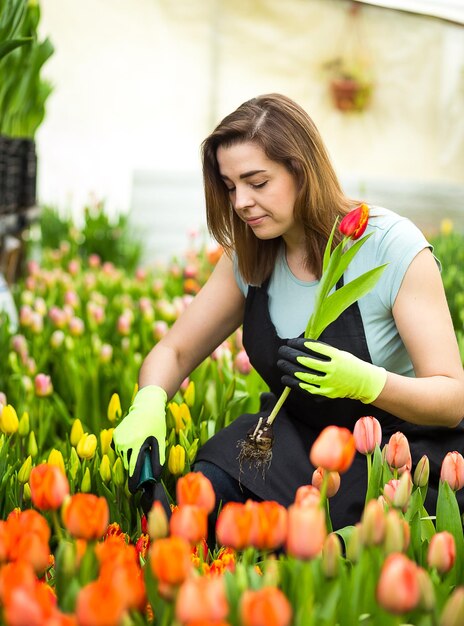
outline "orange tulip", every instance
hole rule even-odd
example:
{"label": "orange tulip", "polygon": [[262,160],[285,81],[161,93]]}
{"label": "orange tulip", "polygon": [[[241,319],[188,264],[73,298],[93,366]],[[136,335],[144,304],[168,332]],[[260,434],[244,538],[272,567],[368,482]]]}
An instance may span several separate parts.
{"label": "orange tulip", "polygon": [[319,505],[321,496],[320,492],[318,488],[312,485],[302,485],[296,491],[294,503],[298,505]]}
{"label": "orange tulip", "polygon": [[7,556],[8,560],[13,561],[24,560],[31,564],[34,569],[37,573],[42,573],[49,565],[49,560],[50,550],[49,546],[50,530],[46,521],[39,513],[31,509],[24,511],[13,510],[7,518],[6,526],[7,546]]}
{"label": "orange tulip", "polygon": [[253,507],[256,503],[250,501],[244,504],[235,502],[228,502],[221,510],[218,517],[216,525],[216,538],[221,545],[227,546],[236,550],[241,550],[251,545],[252,533],[252,527],[254,519],[254,509]]}
{"label": "orange tulip", "polygon": [[5,622],[10,626],[41,626],[45,624],[49,624],[57,612],[56,605],[56,599],[51,589],[47,584],[37,581],[33,588],[29,588],[18,586],[12,590],[4,607],[4,612]]}
{"label": "orange tulip", "polygon": [[32,591],[37,583],[37,577],[32,566],[29,562],[22,560],[24,561],[16,561],[8,563],[0,568],[0,600],[4,605],[8,603],[14,590],[20,588],[27,591]]}
{"label": "orange tulip", "polygon": [[[333,471],[328,473],[327,492],[326,494],[328,498],[333,497],[339,490],[341,481],[339,472]],[[319,467],[313,472],[312,479],[312,485],[320,491],[323,483],[325,470],[321,467]]]}
{"label": "orange tulip", "polygon": [[420,589],[418,575],[418,566],[403,554],[399,553],[395,553],[388,556],[384,562],[381,571],[376,593],[378,603],[386,610],[395,614],[401,614],[412,610],[418,605],[420,598]]}
{"label": "orange tulip", "polygon": [[353,240],[360,238],[365,231],[368,223],[369,213],[369,207],[364,203],[362,203],[347,213],[341,221],[339,227],[340,232],[344,235],[351,238]]}
{"label": "orange tulip", "polygon": [[183,582],[179,589],[176,601],[175,611],[177,620],[182,623],[188,623],[203,620],[209,620],[213,622],[217,622],[223,620],[227,617],[229,609],[225,588],[224,578],[220,576],[209,577],[201,576],[189,578]]}
{"label": "orange tulip", "polygon": [[177,507],[172,513],[169,523],[171,535],[176,536],[181,536],[192,544],[196,544],[207,536],[207,514],[206,510],[194,505],[183,505]]}
{"label": "orange tulip", "polygon": [[57,510],[62,504],[64,500],[69,494],[69,484],[67,478],[57,466],[46,463],[42,463],[31,470],[29,481],[31,492],[31,497],[33,505],[42,510]]}
{"label": "orange tulip", "polygon": [[353,434],[355,441],[355,445],[358,452],[365,455],[373,453],[376,446],[381,444],[382,436],[382,431],[380,423],[377,419],[371,416],[366,416],[357,420],[354,427]]}
{"label": "orange tulip", "polygon": [[318,506],[303,506],[293,504],[288,509],[288,529],[286,547],[287,553],[300,559],[311,559],[317,556],[321,552],[327,533],[325,515],[325,511]]}
{"label": "orange tulip", "polygon": [[89,540],[102,538],[108,525],[109,517],[109,510],[107,500],[103,497],[98,497],[92,494],[78,493],[68,499],[62,509],[62,518],[65,526],[73,537]]}
{"label": "orange tulip", "polygon": [[191,472],[179,478],[176,485],[176,494],[178,505],[191,504],[204,508],[209,513],[214,509],[216,498],[214,490],[209,479],[200,472]]}
{"label": "orange tulip", "polygon": [[454,566],[456,555],[456,548],[454,536],[450,533],[446,531],[436,533],[432,537],[428,548],[427,557],[427,563],[430,568],[436,568],[439,573],[442,574],[446,573]]}
{"label": "orange tulip", "polygon": [[124,602],[124,597],[117,585],[113,584],[110,581],[99,578],[85,586],[78,593],[75,610],[79,626],[93,626],[96,624],[107,626],[119,626],[123,615],[126,609]]}
{"label": "orange tulip", "polygon": [[186,540],[181,537],[174,536],[155,541],[151,546],[149,552],[151,569],[154,575],[160,582],[172,585],[179,585],[186,579],[192,569],[191,550],[190,544]]}
{"label": "orange tulip", "polygon": [[316,467],[321,467],[329,471],[336,471],[340,473],[346,472],[352,464],[356,451],[354,439],[353,435],[348,429],[335,426],[328,426],[322,430],[312,446],[310,453],[310,461]]}
{"label": "orange tulip", "polygon": [[454,491],[460,490],[464,485],[464,458],[459,452],[453,451],[446,454],[442,463],[440,477],[442,481],[446,481]]}
{"label": "orange tulip", "polygon": [[411,457],[409,443],[405,435],[400,432],[395,432],[390,438],[386,450],[386,461],[390,467],[398,469],[410,463]]}
{"label": "orange tulip", "polygon": [[254,521],[252,525],[252,531],[251,542],[254,547],[263,550],[274,550],[282,545],[285,541],[287,534],[287,512],[286,508],[274,501],[264,501],[256,503],[255,510]]}
{"label": "orange tulip", "polygon": [[282,591],[275,587],[263,587],[262,589],[255,591],[247,589],[243,594],[241,599],[239,608],[242,626],[289,626],[292,619],[292,609],[290,603]]}

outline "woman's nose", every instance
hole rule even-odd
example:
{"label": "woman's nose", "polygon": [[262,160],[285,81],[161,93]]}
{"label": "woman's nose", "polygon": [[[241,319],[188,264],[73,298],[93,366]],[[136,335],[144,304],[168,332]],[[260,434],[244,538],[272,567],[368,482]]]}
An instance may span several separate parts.
{"label": "woman's nose", "polygon": [[240,210],[248,207],[253,206],[254,202],[250,188],[245,187],[236,187],[234,194],[233,202],[235,210]]}

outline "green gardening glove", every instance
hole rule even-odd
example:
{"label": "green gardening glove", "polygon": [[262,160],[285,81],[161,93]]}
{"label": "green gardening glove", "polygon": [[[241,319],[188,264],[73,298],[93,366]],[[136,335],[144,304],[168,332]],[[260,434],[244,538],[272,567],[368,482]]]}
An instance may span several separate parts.
{"label": "green gardening glove", "polygon": [[286,345],[282,346],[278,353],[280,358],[277,364],[279,368],[284,374],[281,380],[284,385],[293,388],[300,388],[314,395],[332,398],[348,398],[358,400],[367,404],[372,403],[379,395],[383,389],[386,382],[387,374],[385,369],[364,361],[345,351],[340,350],[322,342],[312,340],[305,338],[289,339]]}
{"label": "green gardening glove", "polygon": [[135,493],[141,481],[141,473],[146,456],[148,455],[151,463],[152,472],[155,479],[159,478],[165,461],[166,419],[165,415],[166,411],[167,394],[162,388],[154,385],[149,385],[140,389],[134,399],[127,415],[115,429],[113,435],[113,441],[117,453],[121,455],[123,463],[129,474],[128,486],[131,492]]}

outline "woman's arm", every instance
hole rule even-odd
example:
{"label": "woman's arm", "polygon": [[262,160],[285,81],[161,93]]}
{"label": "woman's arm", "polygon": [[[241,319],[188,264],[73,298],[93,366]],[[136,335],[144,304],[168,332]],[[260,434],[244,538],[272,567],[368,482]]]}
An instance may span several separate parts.
{"label": "woman's arm", "polygon": [[245,299],[235,280],[232,260],[224,253],[207,282],[189,306],[161,341],[152,349],[143,362],[139,376],[139,386],[157,385],[165,389],[169,398],[175,393],[186,376],[203,360],[242,323],[244,310]]}
{"label": "woman's arm", "polygon": [[389,372],[384,389],[373,404],[407,421],[418,424],[455,427],[464,416],[464,373],[451,318],[440,274],[434,258],[429,249],[424,249],[414,258],[405,275],[393,308],[393,314],[398,330],[408,352],[414,367],[416,378],[405,377]]}

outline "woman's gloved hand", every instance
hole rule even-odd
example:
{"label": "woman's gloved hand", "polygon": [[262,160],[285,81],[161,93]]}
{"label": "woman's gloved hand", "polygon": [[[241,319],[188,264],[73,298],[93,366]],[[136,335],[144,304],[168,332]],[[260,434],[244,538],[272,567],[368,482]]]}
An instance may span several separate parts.
{"label": "woman's gloved hand", "polygon": [[288,339],[288,343],[280,348],[278,354],[280,358],[277,363],[279,369],[283,372],[282,383],[290,388],[300,388],[314,395],[332,398],[351,398],[367,404],[372,403],[379,395],[383,389],[386,382],[387,374],[385,369],[364,361],[345,351],[340,350],[322,342],[312,340],[305,338]]}
{"label": "woman's gloved hand", "polygon": [[166,421],[166,410],[167,394],[162,388],[154,385],[149,385],[139,390],[135,397],[127,415],[115,429],[113,435],[113,440],[116,452],[121,455],[123,463],[129,474],[128,486],[131,492],[135,493],[139,485],[143,463],[147,453],[150,459],[154,478],[159,478],[165,461]]}

